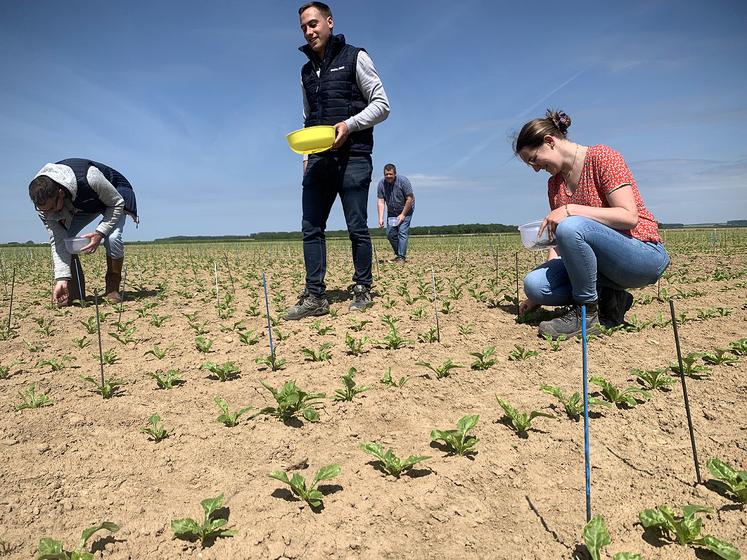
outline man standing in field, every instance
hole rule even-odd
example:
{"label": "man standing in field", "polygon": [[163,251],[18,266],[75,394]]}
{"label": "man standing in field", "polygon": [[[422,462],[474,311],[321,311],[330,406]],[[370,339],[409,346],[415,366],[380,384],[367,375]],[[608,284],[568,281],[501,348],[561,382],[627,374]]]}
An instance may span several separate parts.
{"label": "man standing in field", "polygon": [[392,260],[397,263],[405,263],[410,225],[414,209],[415,197],[409,180],[404,175],[397,175],[396,166],[391,163],[384,165],[384,178],[379,181],[377,190],[378,206],[378,216],[379,228],[384,227],[384,210],[386,205],[387,215],[387,237],[396,255]]}
{"label": "man standing in field", "polygon": [[123,229],[127,213],[138,223],[136,199],[131,185],[123,175],[109,166],[86,159],[71,158],[44,165],[29,185],[29,195],[42,221],[48,230],[54,266],[55,285],[53,289],[53,300],[59,306],[67,305],[76,299],[82,299],[84,290],[83,276],[77,258],[73,259],[64,242],[66,238],[73,238],[99,215],[103,218],[94,231],[81,236],[90,240],[81,253],[93,253],[103,241],[106,248],[107,258],[107,269],[105,279],[105,297],[112,303],[121,302],[120,286],[124,255]]}
{"label": "man standing in field", "polygon": [[329,6],[321,2],[309,2],[299,8],[300,26],[307,44],[299,48],[310,60],[301,69],[304,126],[334,125],[336,133],[335,142],[330,150],[305,158],[302,197],[302,225],[306,284],[297,304],[287,309],[286,318],[292,320],[327,314],[329,310],[324,279],[326,274],[326,223],[332,206],[339,193],[351,242],[354,268],[351,310],[363,310],[371,303],[372,265],[372,248],[367,221],[368,193],[372,172],[373,126],[385,120],[389,113],[389,103],[381,81],[371,59],[365,50],[347,44],[343,35],[333,35],[334,22]]}

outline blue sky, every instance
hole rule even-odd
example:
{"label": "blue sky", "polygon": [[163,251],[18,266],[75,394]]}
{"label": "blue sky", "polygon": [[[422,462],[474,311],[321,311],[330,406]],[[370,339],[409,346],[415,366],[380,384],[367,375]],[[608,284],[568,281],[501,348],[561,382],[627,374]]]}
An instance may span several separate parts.
{"label": "blue sky", "polygon": [[[523,124],[551,107],[564,109],[573,119],[569,138],[586,145],[604,143],[618,149],[629,163],[648,207],[660,221],[689,223],[747,218],[747,63],[747,6],[741,1],[511,2],[482,0],[442,1],[345,0],[332,4],[336,32],[368,50],[381,76],[392,107],[390,118],[375,129],[374,177],[369,197],[369,225],[375,226],[375,186],[389,160],[413,183],[417,202],[413,225],[481,222],[524,223],[547,214],[546,173],[535,174],[511,154],[511,138]],[[300,230],[300,157],[288,150],[284,134],[302,126],[299,71],[306,58],[296,49],[303,43],[297,16],[298,2],[164,0],[127,2],[4,0],[0,4],[0,194],[0,242],[42,240],[46,237],[26,193],[29,180],[44,163],[70,157],[86,157],[107,163],[125,174],[135,186],[143,222],[138,230],[128,221],[126,239],[143,240],[175,235],[238,235],[261,231]],[[327,224],[331,230],[345,227],[338,201]]]}

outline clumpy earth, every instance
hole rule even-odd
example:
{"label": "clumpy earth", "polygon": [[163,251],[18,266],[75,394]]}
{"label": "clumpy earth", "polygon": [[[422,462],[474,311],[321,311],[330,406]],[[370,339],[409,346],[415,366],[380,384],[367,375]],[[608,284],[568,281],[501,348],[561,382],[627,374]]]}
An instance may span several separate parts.
{"label": "clumpy earth", "polygon": [[[330,242],[328,287],[333,315],[285,322],[279,312],[294,302],[303,285],[303,262],[299,243],[134,246],[127,249],[127,297],[121,309],[103,305],[102,350],[116,354],[116,362],[104,366],[104,376],[125,381],[117,395],[104,400],[82,376],[100,377],[98,339],[84,324],[95,319],[94,305],[58,310],[50,305],[48,249],[2,250],[5,285],[2,321],[7,322],[11,268],[17,268],[11,336],[2,341],[0,364],[8,369],[0,383],[0,558],[34,558],[41,537],[58,538],[70,551],[85,528],[108,519],[122,527],[115,535],[100,531],[89,542],[95,558],[118,559],[338,559],[458,558],[529,559],[587,558],[581,535],[585,520],[583,420],[571,420],[541,385],[554,385],[571,394],[582,389],[582,344],[564,341],[556,348],[536,335],[536,324],[516,321],[516,250],[520,277],[538,262],[538,256],[489,238],[413,239],[410,259],[404,266],[388,262],[385,241],[378,240],[374,305],[364,313],[349,313],[350,255],[347,241]],[[747,551],[746,509],[696,478],[680,381],[631,407],[593,406],[590,427],[592,511],[604,517],[612,539],[603,557],[622,551],[639,552],[646,560],[715,558],[701,549],[681,547],[640,527],[638,513],[658,505],[704,504],[714,509],[704,518],[704,531]],[[668,300],[674,300],[682,355],[725,349],[747,335],[747,271],[744,249],[684,243],[671,243],[672,264],[659,285],[636,290],[627,328],[588,341],[588,371],[620,387],[639,386],[632,371],[668,368],[677,361]],[[733,362],[708,366],[699,355],[692,364],[708,367],[708,373],[686,380],[703,482],[713,478],[704,464],[717,457],[740,469],[747,468],[747,357],[725,353]],[[228,525],[237,535],[201,545],[173,538],[171,519],[202,516],[200,500],[224,494]],[[267,414],[252,415],[275,402],[261,381],[278,388],[291,379],[304,391],[325,393],[316,424],[299,417],[286,422]],[[312,509],[267,474],[280,469],[312,479],[320,466],[340,464],[340,476],[320,484],[324,506]],[[432,429],[453,429],[462,416],[477,414],[475,454],[460,457],[430,439]],[[402,456],[431,456],[398,479],[382,472],[381,465],[359,448],[363,442],[377,442]],[[496,396],[523,411],[540,410],[555,418],[537,417],[524,438],[510,429]],[[255,361],[270,354],[261,273],[266,274],[276,356],[286,362],[277,372]],[[223,397],[232,409],[253,406],[232,429],[219,424],[215,396]],[[369,388],[347,403],[331,400],[349,369],[356,368],[356,386]],[[90,293],[103,283],[103,255],[83,257]],[[29,385],[48,395],[51,406],[15,410]],[[221,382],[201,365],[231,361],[241,370],[237,378]],[[157,412],[170,436],[156,444],[140,431]],[[170,390],[159,389],[149,373],[179,370],[183,382]],[[470,368],[476,353],[494,346],[493,364],[484,370]],[[438,367],[449,359],[460,366],[441,379],[419,361]],[[403,340],[401,349],[386,348],[387,318]],[[345,336],[367,339],[359,356],[349,353]],[[388,369],[394,379],[408,378],[403,387],[389,387],[379,382]],[[329,343],[330,359],[311,361],[310,353]],[[205,354],[195,347],[198,333],[213,344]],[[157,346],[166,353],[162,360],[147,352]],[[58,371],[48,362],[70,356]]]}

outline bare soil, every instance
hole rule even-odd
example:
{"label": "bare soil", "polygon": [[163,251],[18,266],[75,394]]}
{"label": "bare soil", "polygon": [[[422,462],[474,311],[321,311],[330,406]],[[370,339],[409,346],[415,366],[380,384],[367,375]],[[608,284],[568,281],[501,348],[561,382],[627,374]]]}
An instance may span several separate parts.
{"label": "bare soil", "polygon": [[[121,321],[133,321],[135,343],[125,345],[111,337],[119,314],[109,305],[102,329],[104,350],[114,350],[120,361],[105,367],[105,374],[127,381],[120,395],[104,401],[81,376],[100,376],[96,335],[87,335],[82,323],[94,315],[94,306],[56,310],[49,307],[47,258],[40,256],[21,269],[15,295],[15,337],[2,343],[1,365],[14,364],[7,379],[0,380],[0,537],[0,557],[32,559],[40,537],[55,537],[72,549],[84,528],[107,519],[122,526],[114,536],[98,533],[92,540],[96,559],[317,559],[447,558],[536,559],[585,558],[581,535],[585,520],[583,421],[571,421],[539,385],[554,384],[569,393],[582,390],[582,344],[567,340],[556,351],[536,334],[536,325],[516,323],[514,303],[501,300],[515,291],[514,253],[432,251],[422,242],[405,265],[380,262],[374,306],[364,313],[348,313],[350,261],[346,246],[330,253],[328,288],[336,315],[318,318],[334,331],[318,335],[312,319],[276,325],[277,356],[288,362],[276,373],[254,362],[269,353],[260,271],[267,272],[272,316],[293,302],[304,282],[299,247],[280,254],[228,256],[219,248],[201,253],[180,246],[164,249],[132,248],[128,254],[129,286]],[[680,381],[633,408],[596,407],[590,423],[592,511],[605,517],[612,539],[607,558],[620,551],[639,552],[646,560],[713,558],[708,553],[657,539],[638,524],[638,512],[659,505],[707,504],[715,512],[704,516],[704,530],[747,552],[746,510],[696,480]],[[675,299],[676,313],[688,313],[678,330],[683,354],[723,348],[747,335],[747,260],[744,254],[676,254],[661,288]],[[730,365],[716,365],[706,378],[686,379],[702,478],[712,478],[704,463],[713,456],[747,469],[747,356]],[[637,332],[620,331],[588,341],[588,370],[620,386],[636,385],[630,370],[664,368],[677,361],[672,328],[648,326]],[[274,403],[259,381],[278,387],[290,379],[306,390],[332,396],[350,367],[357,368],[357,383],[370,388],[350,402],[324,401],[318,424],[302,420],[285,423],[271,416],[243,417],[234,429],[218,424],[214,396],[225,397],[232,409],[250,405],[256,410]],[[220,539],[206,547],[173,538],[169,521],[181,517],[201,518],[200,500],[223,493],[236,537]],[[324,506],[315,512],[267,474],[281,468],[312,478],[318,467],[334,463],[343,467],[340,476],[323,484]],[[476,453],[470,457],[454,455],[430,441],[430,430],[452,428],[466,414],[478,414]],[[432,456],[399,479],[383,474],[378,464],[359,447],[369,440],[393,447],[397,454]],[[644,322],[669,317],[669,303],[657,299],[657,285],[633,291],[636,302],[626,317]],[[438,312],[441,342],[420,342],[417,337],[434,326],[434,304],[427,298],[407,304],[397,287],[404,286],[412,298],[430,291],[432,266],[441,289],[436,307],[453,298],[449,313]],[[496,395],[522,410],[552,412],[557,418],[536,418],[527,438],[520,438],[505,422]],[[18,393],[33,383],[49,395],[52,406],[17,411]],[[199,367],[204,362],[235,362],[241,369],[240,378],[221,383]],[[398,351],[383,348],[385,314],[397,318],[399,333],[412,341]],[[212,256],[220,274],[219,298],[235,290],[232,317],[217,317]],[[214,344],[207,355],[197,351],[186,313],[194,313]],[[170,390],[159,390],[147,372],[180,369],[185,383]],[[139,431],[156,411],[172,435],[156,444]],[[494,345],[496,364],[484,371],[470,369],[472,353]],[[438,365],[449,359],[464,366],[441,380],[416,362],[422,360]],[[84,258],[90,289],[102,283],[101,255]],[[301,348],[316,348],[331,343],[331,361],[307,361]],[[360,357],[347,354],[345,335],[371,338]],[[75,359],[59,372],[36,363],[66,355]],[[394,378],[410,377],[402,388],[388,388],[379,381],[388,367]],[[243,345],[234,326],[257,332],[259,343]],[[539,355],[511,362],[508,354],[518,345]],[[168,352],[162,361],[144,353],[156,344]],[[150,323],[152,313],[171,316],[160,328]],[[49,321],[54,332],[47,337],[34,319]],[[486,292],[493,302],[479,302],[468,289]],[[726,315],[689,321],[720,307]],[[522,253],[522,274],[532,266],[532,255]],[[86,336],[92,344],[79,350],[72,339]],[[364,319],[372,322],[356,333],[350,326]],[[422,318],[411,315],[422,306]]]}

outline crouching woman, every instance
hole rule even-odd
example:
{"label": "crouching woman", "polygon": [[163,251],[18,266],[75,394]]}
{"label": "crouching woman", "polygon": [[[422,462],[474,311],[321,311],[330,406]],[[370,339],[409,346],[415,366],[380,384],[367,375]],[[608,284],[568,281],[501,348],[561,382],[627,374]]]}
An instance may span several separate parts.
{"label": "crouching woman", "polygon": [[566,135],[572,120],[566,113],[548,110],[545,117],[532,120],[524,125],[516,139],[514,152],[536,172],[545,171],[550,175],[548,182],[548,195],[551,212],[542,221],[540,232],[546,229],[556,245],[549,251],[548,260],[529,273],[524,280],[525,299],[520,305],[520,312],[529,311],[541,305],[558,306],[571,305],[567,314],[539,324],[540,335],[573,337],[582,331],[581,306],[585,304],[587,311],[587,333],[598,334],[600,321],[608,327],[624,323],[624,316],[634,300],[626,288],[639,288],[656,282],[669,264],[669,257],[661,242],[656,221],[644,204],[633,176],[620,153],[605,145],[584,146],[569,140]]}

